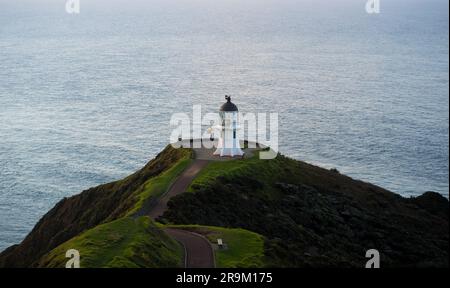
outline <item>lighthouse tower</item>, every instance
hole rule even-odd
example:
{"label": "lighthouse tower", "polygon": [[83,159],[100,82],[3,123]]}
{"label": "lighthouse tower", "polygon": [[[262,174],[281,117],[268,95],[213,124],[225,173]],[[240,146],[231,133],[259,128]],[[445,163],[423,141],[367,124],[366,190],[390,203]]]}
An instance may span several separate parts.
{"label": "lighthouse tower", "polygon": [[231,157],[244,155],[244,152],[241,150],[237,134],[238,124],[238,109],[236,105],[231,102],[231,97],[226,94],[225,99],[228,101],[220,107],[220,115],[222,123],[220,130],[220,137],[218,143],[217,149],[214,153],[214,155],[227,156],[231,156]]}

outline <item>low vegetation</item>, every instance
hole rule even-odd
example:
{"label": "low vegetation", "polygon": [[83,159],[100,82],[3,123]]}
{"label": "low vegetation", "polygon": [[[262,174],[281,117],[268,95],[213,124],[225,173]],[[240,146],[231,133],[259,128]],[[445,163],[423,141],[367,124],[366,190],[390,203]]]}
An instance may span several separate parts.
{"label": "low vegetation", "polygon": [[80,253],[80,268],[116,268],[125,267],[129,268],[148,267],[182,267],[183,250],[177,242],[169,237],[160,229],[156,227],[148,217],[140,217],[135,219],[127,217],[109,223],[100,225],[83,233],[60,245],[47,254],[42,257],[38,264],[38,267],[56,268],[63,268],[68,260],[65,256],[66,251],[70,249],[77,249]]}
{"label": "low vegetation", "polygon": [[63,199],[43,217],[21,244],[10,247],[0,254],[0,267],[63,267],[66,262],[65,250],[77,249],[81,252],[81,267],[181,267],[183,251],[179,244],[165,234],[161,228],[175,225],[180,228],[193,230],[204,235],[213,243],[222,238],[227,248],[215,250],[217,267],[365,267],[365,252],[369,249],[380,250],[382,267],[448,267],[449,215],[448,199],[436,193],[428,192],[419,197],[407,199],[377,186],[350,178],[334,170],[328,170],[279,155],[273,160],[260,160],[257,154],[247,159],[211,162],[200,173],[187,189],[192,193],[184,193],[171,199],[168,204],[169,209],[158,219],[161,223],[153,223],[146,215],[154,200],[168,189],[173,181],[191,162],[192,149],[173,149],[170,145],[142,169],[122,180],[94,187],[72,197]]}
{"label": "low vegetation", "polygon": [[[248,268],[263,267],[265,266],[264,257],[264,237],[256,233],[242,229],[206,226],[192,225],[170,225],[165,227],[171,227],[188,230],[205,236],[215,248],[215,254],[216,266],[220,268]],[[224,246],[221,248],[217,246],[217,241],[219,238],[223,240]]]}
{"label": "low vegetation", "polygon": [[[151,161],[141,169],[124,179],[88,189],[77,195],[63,199],[58,203],[37,223],[32,232],[18,245],[13,246],[0,253],[0,267],[34,267],[39,259],[44,255],[61,244],[95,226],[113,221],[132,214],[140,209],[149,196],[163,192],[164,188],[170,185],[171,180],[187,163],[192,154],[192,149],[174,149],[169,145]],[[156,177],[157,179],[151,182]]]}
{"label": "low vegetation", "polygon": [[172,198],[168,204],[169,208],[160,220],[169,223],[242,228],[265,236],[264,252],[266,257],[266,265],[278,267],[364,267],[366,262],[365,251],[375,248],[380,251],[384,267],[422,266],[427,267],[448,267],[448,243],[449,239],[448,210],[448,200],[438,194],[426,199],[407,199],[371,184],[355,180],[338,173],[279,155],[275,160],[260,160],[256,158],[226,162],[215,162],[208,165],[195,180],[190,188],[191,193],[185,193]]}
{"label": "low vegetation", "polygon": [[145,214],[145,211],[149,208],[145,206],[151,205],[151,202],[159,197],[170,188],[170,186],[180,173],[182,173],[186,168],[192,161],[190,153],[185,149],[185,155],[178,160],[173,166],[159,175],[155,177],[150,179],[146,182],[138,189],[137,189],[133,195],[136,199],[136,203],[134,207],[126,214],[129,215],[134,215],[136,214],[141,215]]}

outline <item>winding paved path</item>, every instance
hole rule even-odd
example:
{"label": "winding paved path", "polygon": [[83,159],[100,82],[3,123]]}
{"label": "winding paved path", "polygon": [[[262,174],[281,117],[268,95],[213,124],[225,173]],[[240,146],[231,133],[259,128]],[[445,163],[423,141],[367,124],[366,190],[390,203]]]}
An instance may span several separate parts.
{"label": "winding paved path", "polygon": [[184,260],[185,264],[185,268],[215,268],[214,256],[214,252],[212,247],[208,240],[204,237],[198,234],[180,229],[168,228],[164,230],[167,234],[179,242],[184,246],[185,252]]}
{"label": "winding paved path", "polygon": [[[199,149],[194,149],[195,158],[192,164],[187,167],[169,188],[167,192],[158,199],[155,204],[150,210],[148,214],[152,219],[156,219],[164,214],[164,213],[168,208],[167,204],[172,197],[184,193],[197,175],[210,161],[226,161],[236,159],[231,157],[220,157],[213,155],[213,149],[208,149],[203,148]],[[185,250],[185,268],[210,268],[215,267],[214,252],[210,242],[203,236],[186,230],[174,228],[166,228],[165,230],[167,234],[183,245]],[[246,149],[246,157],[253,156],[252,149]]]}
{"label": "winding paved path", "polygon": [[[208,240],[201,235],[180,229],[172,228],[165,229],[166,233],[184,246],[185,252],[185,268],[211,268],[215,267],[214,258],[214,252],[212,247]],[[148,214],[152,219],[156,219],[161,216],[168,208],[167,204],[172,197],[184,193],[198,173],[208,164],[208,160],[195,159],[178,177],[170,187],[166,193],[159,198]]]}

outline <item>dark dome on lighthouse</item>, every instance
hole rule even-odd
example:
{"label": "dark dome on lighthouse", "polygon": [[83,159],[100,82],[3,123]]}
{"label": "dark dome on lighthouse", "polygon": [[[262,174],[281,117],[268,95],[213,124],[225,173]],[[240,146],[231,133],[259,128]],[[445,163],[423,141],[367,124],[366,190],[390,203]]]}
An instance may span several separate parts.
{"label": "dark dome on lighthouse", "polygon": [[225,99],[228,101],[225,103],[220,107],[220,111],[227,112],[231,112],[238,111],[238,110],[237,106],[233,103],[231,102],[231,98],[228,94],[227,96],[226,94]]}

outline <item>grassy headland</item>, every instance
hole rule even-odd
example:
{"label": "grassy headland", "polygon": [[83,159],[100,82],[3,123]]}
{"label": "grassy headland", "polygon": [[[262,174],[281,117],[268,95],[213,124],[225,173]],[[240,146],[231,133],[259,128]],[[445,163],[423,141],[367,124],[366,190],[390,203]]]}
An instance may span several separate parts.
{"label": "grassy headland", "polygon": [[168,204],[169,209],[159,219],[163,224],[154,225],[147,217],[141,217],[153,200],[164,193],[174,180],[190,163],[192,155],[191,149],[173,149],[170,145],[142,169],[122,180],[98,186],[61,201],[42,218],[22,243],[10,247],[0,254],[0,267],[60,267],[66,260],[64,249],[79,249],[82,254],[81,267],[171,267],[180,265],[180,247],[161,230],[166,225],[182,225],[183,229],[192,229],[202,232],[212,243],[221,237],[228,247],[215,252],[218,267],[365,267],[365,250],[379,249],[383,267],[448,267],[449,211],[448,199],[436,193],[428,192],[419,197],[408,199],[374,185],[353,179],[333,170],[328,170],[280,155],[271,160],[259,160],[257,153],[249,159],[211,162],[200,173],[187,189],[192,193],[183,193],[171,199]]}

